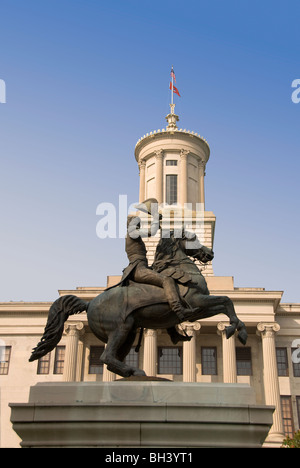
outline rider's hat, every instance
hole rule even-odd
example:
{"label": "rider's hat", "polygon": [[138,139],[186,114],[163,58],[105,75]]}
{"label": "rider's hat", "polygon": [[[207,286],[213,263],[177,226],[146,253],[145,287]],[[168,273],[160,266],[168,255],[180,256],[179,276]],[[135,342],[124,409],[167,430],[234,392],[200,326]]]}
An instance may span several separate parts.
{"label": "rider's hat", "polygon": [[157,199],[153,198],[149,198],[140,204],[133,206],[140,211],[147,213],[150,215],[153,215],[158,212],[158,203]]}

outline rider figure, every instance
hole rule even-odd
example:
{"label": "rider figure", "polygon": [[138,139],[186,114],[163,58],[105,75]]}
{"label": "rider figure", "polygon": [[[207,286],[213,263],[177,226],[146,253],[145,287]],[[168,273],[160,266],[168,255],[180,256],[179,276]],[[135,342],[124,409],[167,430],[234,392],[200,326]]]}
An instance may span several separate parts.
{"label": "rider figure", "polygon": [[146,247],[142,238],[154,236],[160,227],[161,216],[158,212],[156,199],[148,199],[143,204],[136,207],[144,211],[141,207],[151,202],[152,210],[146,211],[153,216],[150,229],[141,229],[141,221],[139,217],[135,216],[128,216],[127,225],[127,232],[125,248],[130,263],[124,271],[122,282],[130,275],[131,279],[136,282],[154,285],[163,288],[170,307],[176,314],[178,318],[182,321],[186,319],[186,314],[190,314],[193,310],[184,308],[181,302],[174,279],[157,272],[152,269],[148,266]]}

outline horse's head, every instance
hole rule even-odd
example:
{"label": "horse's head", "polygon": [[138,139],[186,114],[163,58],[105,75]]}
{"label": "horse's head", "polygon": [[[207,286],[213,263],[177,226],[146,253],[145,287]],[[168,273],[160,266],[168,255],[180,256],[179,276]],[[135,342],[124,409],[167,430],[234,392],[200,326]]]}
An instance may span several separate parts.
{"label": "horse's head", "polygon": [[214,252],[209,248],[201,244],[197,236],[193,233],[188,232],[184,231],[182,238],[182,246],[186,255],[187,255],[196,259],[203,263],[206,263],[213,260],[214,256]]}
{"label": "horse's head", "polygon": [[198,260],[203,263],[206,263],[214,258],[214,253],[210,248],[203,246],[200,242],[198,238],[195,234],[184,231],[181,236],[177,233],[171,232],[166,236],[161,238],[156,250],[155,260],[155,264],[159,263],[161,264],[165,261],[169,261],[178,257],[182,257],[183,254],[187,256],[192,257]]}
{"label": "horse's head", "polygon": [[202,246],[199,250],[197,254],[195,255],[187,254],[189,255],[203,263],[206,263],[213,260],[214,256],[214,252],[209,248],[205,246]]}

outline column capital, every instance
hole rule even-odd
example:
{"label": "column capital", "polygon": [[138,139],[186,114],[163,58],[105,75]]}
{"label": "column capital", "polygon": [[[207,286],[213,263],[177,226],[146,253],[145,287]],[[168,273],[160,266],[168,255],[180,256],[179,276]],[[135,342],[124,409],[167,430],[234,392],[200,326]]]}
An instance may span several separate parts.
{"label": "column capital", "polygon": [[146,329],[144,330],[145,336],[151,336],[156,337],[157,335],[157,330],[153,329]]}
{"label": "column capital", "polygon": [[218,335],[222,335],[225,330],[228,325],[229,327],[229,322],[219,322],[217,325],[217,331]]}
{"label": "column capital", "polygon": [[189,153],[189,150],[183,149],[180,150],[180,155],[181,159],[186,159]]}
{"label": "column capital", "polygon": [[139,168],[144,167],[145,167],[146,163],[145,159],[141,159],[138,163]]}
{"label": "column capital", "polygon": [[280,325],[276,322],[261,322],[257,324],[257,334],[262,336],[263,337],[273,337],[275,333],[277,333],[280,329]]}
{"label": "column capital", "polygon": [[66,323],[64,329],[65,333],[68,335],[83,335],[85,331],[85,327],[83,322],[77,322],[75,323]]}
{"label": "column capital", "polygon": [[154,151],[156,156],[156,158],[162,158],[164,153],[163,149],[159,149]]}
{"label": "column capital", "polygon": [[183,322],[182,324],[181,322],[181,326],[187,333],[190,332],[199,331],[201,328],[201,324],[198,322]]}
{"label": "column capital", "polygon": [[203,159],[199,159],[201,160],[198,160],[198,166],[200,173],[201,175],[202,173],[202,177],[203,176],[207,175],[205,173],[206,164],[204,160]]}

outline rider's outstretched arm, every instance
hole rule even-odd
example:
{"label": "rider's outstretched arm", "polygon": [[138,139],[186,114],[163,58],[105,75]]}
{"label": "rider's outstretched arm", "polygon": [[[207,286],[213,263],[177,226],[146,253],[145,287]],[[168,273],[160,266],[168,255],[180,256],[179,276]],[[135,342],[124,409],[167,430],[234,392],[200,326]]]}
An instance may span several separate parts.
{"label": "rider's outstretched arm", "polygon": [[142,238],[148,237],[155,236],[160,227],[160,216],[158,213],[154,215],[152,220],[151,223],[150,228],[148,228],[140,229],[140,234]]}
{"label": "rider's outstretched arm", "polygon": [[161,217],[158,213],[154,215],[151,223],[150,228],[141,228],[141,221],[139,217],[133,218],[130,222],[128,228],[128,232],[129,236],[133,239],[137,239],[138,237],[145,238],[150,237],[155,235],[160,227],[160,221]]}

